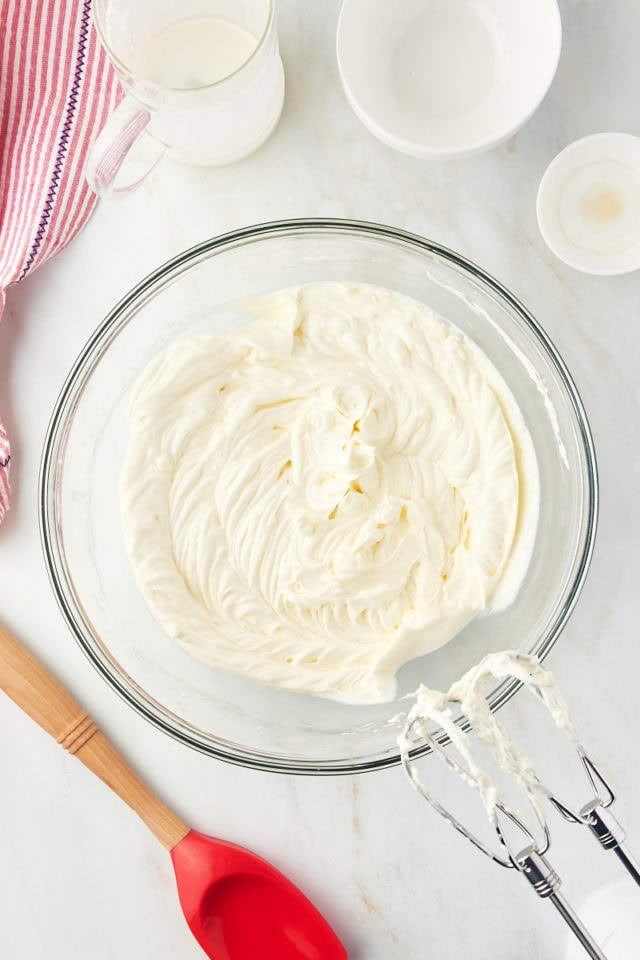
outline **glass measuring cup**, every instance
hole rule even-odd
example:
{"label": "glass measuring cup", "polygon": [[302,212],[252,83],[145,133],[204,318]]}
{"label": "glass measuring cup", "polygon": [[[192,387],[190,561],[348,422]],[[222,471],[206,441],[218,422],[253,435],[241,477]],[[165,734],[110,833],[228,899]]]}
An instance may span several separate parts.
{"label": "glass measuring cup", "polygon": [[99,38],[116,70],[125,91],[124,98],[108,120],[93,145],[86,172],[88,182],[99,195],[126,194],[138,186],[165,153],[192,165],[215,166],[233,162],[253,152],[270,136],[278,122],[284,99],[284,72],[279,52],[273,0],[180,0],[93,0],[93,15]]}

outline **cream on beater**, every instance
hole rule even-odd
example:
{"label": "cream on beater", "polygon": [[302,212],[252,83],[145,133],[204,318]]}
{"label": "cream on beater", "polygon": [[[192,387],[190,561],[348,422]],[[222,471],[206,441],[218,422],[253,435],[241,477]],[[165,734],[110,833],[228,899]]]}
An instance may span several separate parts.
{"label": "cream on beater", "polygon": [[497,804],[501,802],[500,792],[494,781],[477,762],[467,740],[467,735],[456,722],[450,703],[458,705],[460,713],[470,724],[475,735],[487,748],[501,769],[507,774],[513,776],[524,789],[536,810],[540,812],[540,796],[546,793],[529,758],[509,736],[490,708],[485,693],[486,682],[493,680],[515,679],[539,697],[547,709],[555,725],[577,745],[578,740],[566,706],[551,672],[543,667],[535,656],[513,651],[502,651],[487,656],[468,671],[445,692],[437,691],[421,685],[416,694],[416,701],[409,713],[404,730],[398,741],[403,759],[412,779],[420,786],[415,770],[409,762],[409,753],[416,744],[414,735],[430,724],[444,731],[467,764],[466,770],[442,750],[442,757],[467,785],[479,791],[490,820],[495,820]]}

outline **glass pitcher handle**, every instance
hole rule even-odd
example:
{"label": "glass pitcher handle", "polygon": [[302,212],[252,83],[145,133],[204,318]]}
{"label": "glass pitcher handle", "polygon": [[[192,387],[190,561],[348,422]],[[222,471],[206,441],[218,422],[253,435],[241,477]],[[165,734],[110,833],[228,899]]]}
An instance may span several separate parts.
{"label": "glass pitcher handle", "polygon": [[168,148],[149,133],[147,128],[152,114],[130,95],[126,95],[108,119],[95,141],[90,152],[86,169],[86,178],[90,186],[99,196],[108,197],[125,196],[137,188],[156,165]]}

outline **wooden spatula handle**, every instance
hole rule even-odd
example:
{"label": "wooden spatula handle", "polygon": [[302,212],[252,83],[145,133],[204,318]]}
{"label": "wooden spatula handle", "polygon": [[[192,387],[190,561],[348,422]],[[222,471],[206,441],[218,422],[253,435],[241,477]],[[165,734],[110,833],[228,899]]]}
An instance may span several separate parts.
{"label": "wooden spatula handle", "polygon": [[23,710],[70,753],[76,756],[140,816],[161,843],[170,851],[189,831],[189,827],[156,797],[134,772],[99,730],[94,722],[41,662],[4,628],[0,625],[0,688]]}

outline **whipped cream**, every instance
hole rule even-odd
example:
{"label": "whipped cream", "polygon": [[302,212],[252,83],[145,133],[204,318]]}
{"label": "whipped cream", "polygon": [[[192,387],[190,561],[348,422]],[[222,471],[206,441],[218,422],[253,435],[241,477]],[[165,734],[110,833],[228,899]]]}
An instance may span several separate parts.
{"label": "whipped cream", "polygon": [[169,347],[147,367],[130,395],[130,445],[120,484],[125,541],[139,588],[160,625],[192,654],[211,665],[278,687],[350,702],[379,702],[395,696],[395,672],[404,662],[443,645],[481,611],[506,606],[517,593],[533,548],[538,508],[538,474],[532,442],[510,390],[480,348],[419,303],[383,288],[345,283],[312,284],[276,293],[241,306],[257,319],[227,336],[200,336]]}
{"label": "whipped cream", "polygon": [[564,700],[550,671],[545,669],[535,656],[513,651],[503,651],[486,656],[443,693],[421,685],[416,694],[416,701],[409,713],[403,732],[398,741],[403,761],[415,786],[424,794],[430,796],[410,760],[410,751],[416,747],[416,735],[424,737],[428,730],[437,734],[438,728],[444,731],[466,764],[466,768],[436,744],[436,748],[447,764],[466,784],[479,792],[490,820],[495,823],[498,804],[507,807],[495,780],[477,763],[467,735],[460,727],[449,704],[455,704],[461,717],[468,721],[477,739],[484,744],[502,771],[515,778],[526,793],[543,824],[540,797],[549,795],[549,791],[540,780],[530,759],[509,736],[488,705],[485,688],[488,681],[514,679],[520,682],[543,702],[557,728],[581,749]]}

